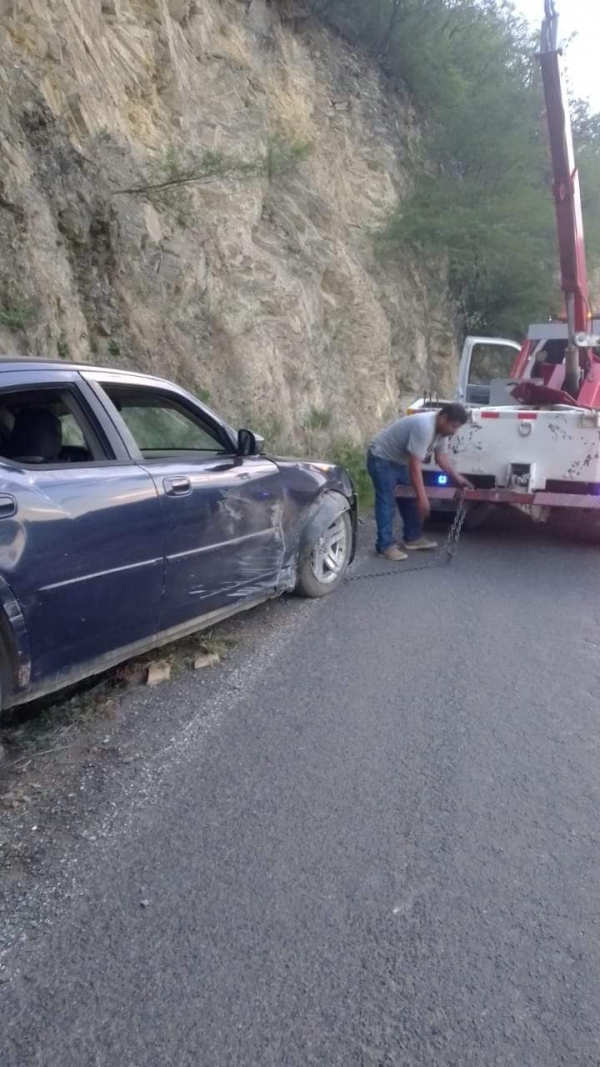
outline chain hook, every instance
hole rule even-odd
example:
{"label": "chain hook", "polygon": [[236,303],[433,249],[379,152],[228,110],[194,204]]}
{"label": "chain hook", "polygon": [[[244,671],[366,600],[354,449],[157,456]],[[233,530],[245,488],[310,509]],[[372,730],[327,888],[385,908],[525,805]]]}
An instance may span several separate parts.
{"label": "chain hook", "polygon": [[445,543],[444,549],[446,554],[446,563],[451,562],[458,548],[458,544],[463,525],[468,511],[468,504],[466,498],[467,489],[464,487],[460,489],[458,507]]}

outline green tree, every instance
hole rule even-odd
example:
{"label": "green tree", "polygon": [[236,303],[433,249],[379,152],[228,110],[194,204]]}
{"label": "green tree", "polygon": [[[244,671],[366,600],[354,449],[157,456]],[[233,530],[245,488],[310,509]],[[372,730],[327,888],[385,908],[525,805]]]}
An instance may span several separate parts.
{"label": "green tree", "polygon": [[586,101],[577,100],[572,107],[573,129],[577,161],[580,174],[581,191],[588,263],[590,269],[597,269],[600,265],[600,113],[592,113]]}
{"label": "green tree", "polygon": [[[307,0],[310,8],[353,42],[371,52],[387,74],[408,89],[420,113],[425,136],[425,160],[413,195],[397,205],[379,239],[385,254],[403,258],[409,249],[422,260],[447,255],[451,285],[466,329],[521,334],[527,323],[560,309],[558,266],[547,129],[540,75],[534,55],[538,40],[508,0]],[[600,264],[600,116],[591,114],[585,104],[574,102],[574,128],[581,179],[589,265]]]}
{"label": "green tree", "polygon": [[[428,76],[422,90],[429,102],[430,119],[427,148],[430,166],[411,199],[397,206],[383,235],[385,245],[393,255],[409,243],[420,256],[447,253],[452,287],[466,330],[521,333],[529,320],[547,314],[557,302],[552,261],[555,257],[552,202],[549,193],[549,164],[544,132],[543,100],[532,60],[533,44],[526,29],[508,8],[465,2],[446,7],[447,19],[443,33],[444,68],[437,77]],[[417,63],[414,67],[415,86],[420,78]]]}

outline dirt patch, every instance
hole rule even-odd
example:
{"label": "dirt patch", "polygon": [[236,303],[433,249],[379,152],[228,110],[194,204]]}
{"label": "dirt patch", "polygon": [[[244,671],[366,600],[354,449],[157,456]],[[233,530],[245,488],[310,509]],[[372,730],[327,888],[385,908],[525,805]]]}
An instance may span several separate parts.
{"label": "dirt patch", "polygon": [[236,638],[230,633],[209,631],[175,642],[156,651],[126,662],[112,670],[51,697],[22,706],[6,713],[0,726],[0,743],[3,749],[2,780],[9,778],[12,773],[24,773],[37,760],[67,752],[75,756],[104,724],[119,721],[121,703],[125,695],[138,686],[176,679],[189,670],[204,656],[211,667],[225,658],[236,644]]}

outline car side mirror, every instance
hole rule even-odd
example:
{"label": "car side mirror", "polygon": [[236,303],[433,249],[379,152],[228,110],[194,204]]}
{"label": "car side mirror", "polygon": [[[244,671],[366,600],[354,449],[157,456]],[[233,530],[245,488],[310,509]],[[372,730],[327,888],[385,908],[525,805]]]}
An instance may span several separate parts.
{"label": "car side mirror", "polygon": [[239,456],[251,456],[260,455],[264,446],[264,438],[254,433],[248,429],[244,428],[238,431],[238,444],[237,451]]}

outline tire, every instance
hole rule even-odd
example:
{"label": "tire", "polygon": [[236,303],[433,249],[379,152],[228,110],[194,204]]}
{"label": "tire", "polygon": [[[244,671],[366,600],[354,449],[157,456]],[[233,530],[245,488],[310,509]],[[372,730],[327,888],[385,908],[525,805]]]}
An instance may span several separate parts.
{"label": "tire", "polygon": [[349,562],[352,546],[352,529],[349,513],[345,512],[340,514],[318,540],[300,568],[295,591],[297,595],[307,598],[316,598],[326,596],[333,592],[343,581]]}
{"label": "tire", "polygon": [[477,529],[484,523],[491,513],[494,505],[484,502],[476,502],[469,505],[464,523],[465,530],[469,531],[473,531]]}
{"label": "tire", "polygon": [[432,510],[427,520],[426,525],[432,524],[433,525],[450,525],[456,513],[448,509],[444,510],[439,510]]}
{"label": "tire", "polygon": [[7,706],[10,708],[12,704],[11,698],[14,692],[14,678],[6,639],[0,634],[0,721]]}

